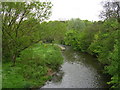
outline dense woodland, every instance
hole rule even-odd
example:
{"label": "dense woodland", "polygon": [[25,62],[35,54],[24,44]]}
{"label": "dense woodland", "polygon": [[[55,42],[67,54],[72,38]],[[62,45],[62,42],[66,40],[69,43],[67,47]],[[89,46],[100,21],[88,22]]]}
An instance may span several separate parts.
{"label": "dense woodland", "polygon": [[59,67],[63,62],[63,58],[61,54],[60,50],[56,44],[61,44],[68,45],[72,47],[76,50],[82,52],[86,52],[98,58],[98,61],[104,65],[104,72],[102,73],[106,73],[111,76],[111,81],[107,82],[107,84],[111,84],[111,88],[116,88],[120,87],[120,83],[119,78],[120,72],[118,67],[120,64],[120,59],[118,53],[119,53],[120,43],[119,41],[120,37],[120,2],[104,2],[103,4],[104,10],[100,13],[101,21],[94,21],[82,20],[78,18],[73,19],[64,21],[51,21],[47,22],[44,20],[47,20],[50,16],[52,12],[51,11],[52,6],[53,6],[51,2],[36,2],[32,1],[34,2],[2,2],[2,13],[1,11],[2,19],[2,50],[3,74],[3,88],[18,88],[35,87],[39,87],[43,85],[47,80],[51,79],[51,74],[59,69]]}

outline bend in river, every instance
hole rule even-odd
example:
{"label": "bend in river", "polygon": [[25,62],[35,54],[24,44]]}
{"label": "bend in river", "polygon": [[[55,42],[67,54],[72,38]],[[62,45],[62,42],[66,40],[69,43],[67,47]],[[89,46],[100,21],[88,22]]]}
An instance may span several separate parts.
{"label": "bend in river", "polygon": [[63,52],[62,53],[64,58],[64,62],[59,72],[55,75],[53,77],[51,81],[46,82],[46,86],[45,84],[42,88],[108,88],[108,85],[106,83],[108,79],[107,79],[108,77],[102,74],[102,70],[104,69],[100,67],[104,67],[98,62],[96,58],[90,55],[83,53],[75,51],[70,47],[68,46],[66,46],[66,50]]}

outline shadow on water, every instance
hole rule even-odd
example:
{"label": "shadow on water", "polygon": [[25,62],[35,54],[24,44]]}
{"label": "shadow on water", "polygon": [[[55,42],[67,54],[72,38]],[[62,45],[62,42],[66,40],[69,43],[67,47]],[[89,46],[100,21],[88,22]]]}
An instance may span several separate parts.
{"label": "shadow on water", "polygon": [[108,88],[108,85],[105,83],[108,81],[108,77],[102,74],[103,66],[98,62],[96,58],[88,54],[75,51],[71,48],[72,47],[67,46],[65,51],[63,52],[62,53],[64,58],[64,62],[62,66],[56,75],[54,75],[51,81],[46,82],[46,86],[45,84],[42,88]]}

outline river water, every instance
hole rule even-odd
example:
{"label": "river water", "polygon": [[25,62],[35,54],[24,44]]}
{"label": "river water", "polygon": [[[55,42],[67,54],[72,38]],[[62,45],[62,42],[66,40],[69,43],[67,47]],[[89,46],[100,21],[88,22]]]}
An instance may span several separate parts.
{"label": "river water", "polygon": [[46,82],[46,84],[41,88],[108,88],[108,85],[106,83],[108,79],[108,77],[102,74],[102,69],[103,71],[102,65],[98,62],[96,58],[92,56],[85,53],[78,52],[73,50],[72,48],[67,46],[65,51],[62,52],[62,54],[64,58],[64,62],[61,67],[59,72],[55,75],[53,77],[51,81]]}

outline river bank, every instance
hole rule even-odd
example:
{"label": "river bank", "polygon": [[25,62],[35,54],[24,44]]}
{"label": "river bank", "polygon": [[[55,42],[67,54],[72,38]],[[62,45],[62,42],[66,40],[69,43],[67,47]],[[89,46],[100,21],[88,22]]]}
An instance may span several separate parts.
{"label": "river bank", "polygon": [[102,65],[96,60],[98,59],[88,54],[83,53],[75,51],[71,48],[72,47],[67,46],[65,51],[63,52],[62,53],[62,54],[64,58],[64,63],[63,63],[61,68],[59,72],[54,76],[53,77],[51,81],[46,82],[46,86],[45,84],[42,88],[109,88],[109,86],[105,83],[108,81],[109,81],[107,76],[104,75],[102,71],[103,71]]}
{"label": "river bank", "polygon": [[63,62],[63,57],[62,57],[60,49],[57,46],[48,44],[43,44],[39,43],[37,44],[36,44],[31,47],[26,49],[27,50],[22,51],[19,57],[17,57],[16,64],[15,66],[12,66],[12,63],[9,62],[3,63],[3,72],[2,77],[3,75],[3,80],[2,85],[3,83],[3,88],[31,88],[40,87],[44,85],[46,81],[50,80],[52,77],[53,73],[57,71],[60,66]]}

